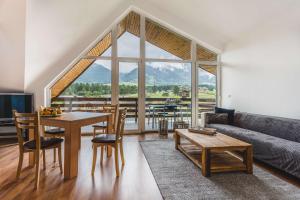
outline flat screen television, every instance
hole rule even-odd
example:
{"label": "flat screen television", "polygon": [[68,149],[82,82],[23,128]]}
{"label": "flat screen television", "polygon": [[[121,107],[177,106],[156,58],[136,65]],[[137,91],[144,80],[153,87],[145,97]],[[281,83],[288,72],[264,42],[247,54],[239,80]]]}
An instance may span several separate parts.
{"label": "flat screen television", "polygon": [[12,114],[12,110],[17,110],[18,112],[27,113],[33,112],[33,94],[25,93],[0,93],[0,122],[11,121],[12,121],[13,117]]}

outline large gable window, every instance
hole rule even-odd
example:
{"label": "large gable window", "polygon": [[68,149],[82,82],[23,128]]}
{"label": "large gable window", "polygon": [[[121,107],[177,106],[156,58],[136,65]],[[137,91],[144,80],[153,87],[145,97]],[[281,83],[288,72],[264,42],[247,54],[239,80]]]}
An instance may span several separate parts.
{"label": "large gable window", "polygon": [[[170,130],[175,121],[183,121],[191,126],[196,125],[199,114],[203,111],[211,110],[217,101],[217,54],[192,40],[173,31],[158,23],[135,12],[131,12],[123,19],[114,25],[112,30],[108,32],[71,67],[51,88],[52,105],[61,107],[66,111],[82,110],[87,111],[96,111],[102,104],[111,103],[119,103],[120,107],[128,109],[128,116],[126,120],[126,130],[135,131],[152,131],[158,129],[158,120],[167,119]],[[165,105],[169,105],[170,110],[163,109]]]}

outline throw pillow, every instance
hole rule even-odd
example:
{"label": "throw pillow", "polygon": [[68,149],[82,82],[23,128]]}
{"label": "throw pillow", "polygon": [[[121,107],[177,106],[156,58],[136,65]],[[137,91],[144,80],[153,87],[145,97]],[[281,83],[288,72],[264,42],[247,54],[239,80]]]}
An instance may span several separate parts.
{"label": "throw pillow", "polygon": [[233,125],[234,123],[234,116],[235,110],[233,109],[227,109],[223,108],[215,107],[215,113],[226,113],[228,116],[228,123],[229,125]]}

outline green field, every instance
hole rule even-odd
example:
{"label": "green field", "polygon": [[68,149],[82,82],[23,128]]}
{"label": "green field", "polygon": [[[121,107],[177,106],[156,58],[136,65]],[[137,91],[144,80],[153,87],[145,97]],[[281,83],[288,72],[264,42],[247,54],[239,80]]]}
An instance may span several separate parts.
{"label": "green field", "polygon": [[[100,97],[105,98],[110,97],[111,91],[111,86],[107,84],[93,83],[74,83],[66,89],[62,94],[62,96],[93,97]],[[190,93],[191,88],[187,86],[169,85],[161,85],[157,86],[153,85],[146,85],[146,97],[149,98],[191,98],[191,91]],[[138,97],[138,86],[135,84],[129,83],[119,85],[119,97]],[[214,99],[216,95],[216,91],[214,86],[210,85],[200,85],[198,93],[199,98],[208,99]]]}

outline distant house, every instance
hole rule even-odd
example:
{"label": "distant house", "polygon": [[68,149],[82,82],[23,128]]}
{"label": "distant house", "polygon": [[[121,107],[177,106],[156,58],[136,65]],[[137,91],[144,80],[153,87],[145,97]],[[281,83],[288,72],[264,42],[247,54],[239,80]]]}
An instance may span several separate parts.
{"label": "distant house", "polygon": [[199,90],[199,92],[203,92],[204,93],[208,92],[208,88],[206,87],[200,87]]}
{"label": "distant house", "polygon": [[190,91],[187,89],[182,89],[180,93],[180,96],[183,98],[188,98],[190,95]]}

